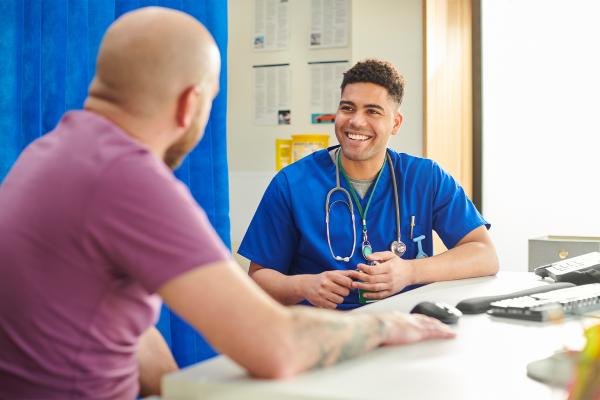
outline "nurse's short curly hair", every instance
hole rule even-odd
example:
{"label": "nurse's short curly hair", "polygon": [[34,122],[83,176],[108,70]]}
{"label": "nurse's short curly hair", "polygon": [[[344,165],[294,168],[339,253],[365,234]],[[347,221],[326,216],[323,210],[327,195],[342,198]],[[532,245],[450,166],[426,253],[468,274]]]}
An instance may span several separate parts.
{"label": "nurse's short curly hair", "polygon": [[341,92],[349,84],[366,82],[376,84],[387,89],[388,94],[393,101],[400,105],[402,101],[404,89],[404,79],[394,65],[386,61],[375,59],[367,59],[357,63],[347,71],[344,74],[341,86]]}

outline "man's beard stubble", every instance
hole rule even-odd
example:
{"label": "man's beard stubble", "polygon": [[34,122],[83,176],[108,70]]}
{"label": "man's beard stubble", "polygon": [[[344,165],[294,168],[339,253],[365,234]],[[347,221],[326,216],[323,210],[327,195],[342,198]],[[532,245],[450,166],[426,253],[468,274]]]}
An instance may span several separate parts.
{"label": "man's beard stubble", "polygon": [[182,136],[179,140],[170,146],[165,152],[163,160],[168,167],[172,170],[174,170],[178,168],[183,160],[192,149],[198,144],[200,137],[200,130],[202,129],[200,125],[199,117],[198,115],[194,118],[194,122]]}

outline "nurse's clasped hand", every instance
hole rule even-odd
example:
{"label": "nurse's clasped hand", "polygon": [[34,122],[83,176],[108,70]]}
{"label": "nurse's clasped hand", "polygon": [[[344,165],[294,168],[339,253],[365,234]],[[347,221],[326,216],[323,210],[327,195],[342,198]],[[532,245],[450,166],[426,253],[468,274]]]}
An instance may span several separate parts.
{"label": "nurse's clasped hand", "polygon": [[364,298],[376,300],[382,299],[397,293],[407,286],[414,283],[414,260],[406,260],[402,259],[389,250],[384,252],[377,252],[368,256],[368,260],[375,261],[375,265],[357,264],[358,271],[356,271],[350,276],[355,280],[352,284],[352,289],[361,289],[368,292],[363,294]]}
{"label": "nurse's clasped hand", "polygon": [[301,296],[313,305],[319,307],[331,309],[335,309],[337,305],[343,303],[344,297],[349,295],[352,285],[352,281],[351,276],[355,275],[357,271],[349,270],[333,270],[315,274],[302,275],[302,279],[298,288]]}

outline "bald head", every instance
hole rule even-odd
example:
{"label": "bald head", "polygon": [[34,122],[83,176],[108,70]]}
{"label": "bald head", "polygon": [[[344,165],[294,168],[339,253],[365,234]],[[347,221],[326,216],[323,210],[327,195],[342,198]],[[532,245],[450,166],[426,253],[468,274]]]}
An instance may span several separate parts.
{"label": "bald head", "polygon": [[208,82],[213,83],[218,82],[220,59],[218,49],[210,33],[196,20],[187,14],[173,10],[156,7],[150,7],[134,11],[123,15],[112,24],[102,40],[97,61],[96,75],[90,87],[89,97],[109,102],[130,114],[142,117],[151,115],[171,107],[183,91],[192,86],[201,86]]}

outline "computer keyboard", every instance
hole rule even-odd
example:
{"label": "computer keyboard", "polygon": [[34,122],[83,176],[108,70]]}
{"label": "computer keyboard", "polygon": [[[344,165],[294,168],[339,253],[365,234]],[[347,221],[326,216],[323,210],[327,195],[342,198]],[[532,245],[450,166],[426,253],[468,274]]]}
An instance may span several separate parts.
{"label": "computer keyboard", "polygon": [[562,318],[567,315],[577,315],[596,310],[600,310],[600,283],[593,283],[584,285],[561,289],[535,294],[503,300],[491,303],[488,314],[494,316],[536,321],[544,321]]}

